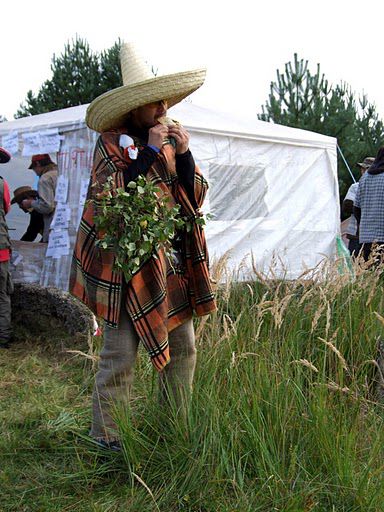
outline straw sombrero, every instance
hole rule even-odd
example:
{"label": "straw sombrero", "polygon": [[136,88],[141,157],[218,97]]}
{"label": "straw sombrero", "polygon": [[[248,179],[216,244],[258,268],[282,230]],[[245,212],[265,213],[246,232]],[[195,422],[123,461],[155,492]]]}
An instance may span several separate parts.
{"label": "straw sombrero", "polygon": [[129,112],[134,109],[153,102],[167,99],[168,107],[175,105],[199,88],[203,84],[205,79],[206,69],[198,69],[154,77],[138,53],[133,43],[123,43],[121,48],[120,57],[122,76],[124,85],[103,94],[92,101],[87,110],[86,117],[86,123],[90,129],[100,132],[123,126]]}

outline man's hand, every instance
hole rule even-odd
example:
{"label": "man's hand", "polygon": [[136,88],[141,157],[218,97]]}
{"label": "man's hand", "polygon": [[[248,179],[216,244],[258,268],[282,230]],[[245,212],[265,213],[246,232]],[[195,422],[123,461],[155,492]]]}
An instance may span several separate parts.
{"label": "man's hand", "polygon": [[152,145],[157,147],[160,149],[162,148],[164,140],[168,135],[168,127],[161,124],[156,124],[156,125],[149,129],[148,145]]}
{"label": "man's hand", "polygon": [[176,142],[176,154],[182,154],[189,150],[189,134],[182,125],[174,125],[169,127],[168,132],[168,136],[174,138]]}
{"label": "man's hand", "polygon": [[29,209],[31,208],[33,199],[31,198],[29,199],[24,199],[21,203],[22,208]]}

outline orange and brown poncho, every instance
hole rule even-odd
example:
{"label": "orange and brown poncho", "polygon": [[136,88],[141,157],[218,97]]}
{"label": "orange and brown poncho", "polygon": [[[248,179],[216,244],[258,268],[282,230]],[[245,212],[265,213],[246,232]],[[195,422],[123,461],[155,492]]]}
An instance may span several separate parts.
{"label": "orange and brown poncho", "polygon": [[[182,244],[184,267],[183,273],[173,269],[162,251],[153,256],[142,265],[140,269],[126,285],[126,298],[125,305],[135,328],[157,370],[162,370],[170,360],[168,341],[168,333],[189,319],[194,312],[199,316],[206,315],[216,309],[208,268],[208,255],[204,233],[201,226],[194,223],[192,232],[183,232],[184,239]],[[109,326],[118,327],[122,298],[123,274],[113,269],[114,255],[96,244],[98,235],[94,222],[94,207],[91,201],[86,204],[81,221],[74,251],[70,280],[70,292],[86,304],[98,317],[102,317]],[[175,202],[180,205],[182,215],[192,219],[196,213],[196,209],[201,207],[208,188],[208,184],[196,166],[194,176],[194,201],[191,201],[184,187],[179,181],[176,170],[175,151],[171,144],[167,144],[161,150],[146,175],[146,179],[150,180]],[[124,187],[123,173],[132,162],[119,145],[120,134],[127,133],[126,129],[102,133],[97,141],[88,195],[88,199],[94,199],[96,193],[100,191],[108,176],[112,176],[117,187]]]}

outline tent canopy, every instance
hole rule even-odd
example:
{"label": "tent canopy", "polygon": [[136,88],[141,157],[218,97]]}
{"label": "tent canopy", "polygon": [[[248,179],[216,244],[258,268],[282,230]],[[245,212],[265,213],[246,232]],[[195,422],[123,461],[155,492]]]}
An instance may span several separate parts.
{"label": "tent canopy", "polygon": [[[184,101],[169,110],[169,114],[180,118],[184,125],[188,128],[201,133],[208,133],[273,142],[288,143],[293,145],[329,148],[334,148],[337,139],[316,133],[257,120],[255,116],[243,117],[237,117],[232,114],[209,109]],[[75,127],[85,127],[85,116],[88,105],[81,105],[59,110],[0,123],[0,135],[6,134],[13,131],[24,132],[43,130],[55,127],[66,131]]]}
{"label": "tent canopy", "polygon": [[[312,132],[291,128],[244,117],[239,118],[229,113],[215,111],[184,101],[169,110],[169,115],[181,121],[191,134],[191,149],[197,163],[209,181],[210,187],[204,210],[211,215],[205,228],[211,256],[215,259],[227,254],[229,269],[236,272],[236,279],[252,279],[255,271],[267,273],[271,270],[278,277],[296,278],[308,268],[316,266],[322,258],[334,256],[336,236],[340,233],[337,173],[336,139]],[[15,154],[31,155],[35,144],[43,144],[35,152],[53,152],[52,139],[48,145],[44,136],[49,132],[54,134],[60,175],[69,182],[66,203],[58,203],[60,211],[68,207],[70,216],[65,251],[50,251],[57,263],[64,257],[68,257],[61,266],[68,267],[84,199],[84,188],[89,176],[93,149],[97,134],[85,126],[86,105],[0,123],[1,144]],[[55,285],[65,289],[67,276],[62,276]],[[46,279],[44,284],[51,284],[52,280]]]}

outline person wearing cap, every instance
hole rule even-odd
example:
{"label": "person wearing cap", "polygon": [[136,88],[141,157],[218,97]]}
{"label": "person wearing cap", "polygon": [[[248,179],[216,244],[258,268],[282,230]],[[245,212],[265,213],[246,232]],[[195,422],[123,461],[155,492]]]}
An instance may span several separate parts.
{"label": "person wearing cap", "polygon": [[[344,214],[350,217],[346,233],[346,235],[349,241],[348,248],[351,256],[358,256],[362,247],[359,241],[357,221],[353,213],[354,202],[356,195],[358,186],[358,182],[352,184],[349,188],[342,204],[342,209]],[[360,169],[361,177],[373,163],[375,159],[374,157],[367,157],[361,162],[357,163],[357,165]]]}
{"label": "person wearing cap", "polygon": [[[9,269],[10,251],[11,245],[5,216],[8,212],[10,208],[10,192],[8,184],[4,178],[0,176],[0,348],[3,349],[9,348],[11,336],[11,301],[10,296],[13,291],[13,284]],[[0,164],[4,164],[10,161],[11,156],[5,149],[0,147]]]}
{"label": "person wearing cap", "polygon": [[[203,316],[216,309],[208,268],[208,256],[204,232],[200,224],[194,222],[192,231],[180,233],[176,248],[181,266],[169,266],[162,250],[150,257],[127,283],[121,273],[113,268],[113,254],[97,245],[99,234],[95,228],[93,204],[89,200],[84,210],[75,247],[70,280],[70,291],[89,306],[92,311],[105,322],[104,338],[93,396],[93,420],[90,435],[103,446],[114,449],[119,447],[118,432],[111,410],[113,400],[127,401],[133,378],[133,370],[139,342],[143,343],[160,378],[159,383],[163,399],[170,398],[183,413],[186,404],[185,400],[191,390],[196,360],[195,340],[192,319],[193,314]],[[141,174],[156,184],[170,201],[180,205],[182,215],[194,219],[198,214],[207,190],[207,183],[195,163],[189,148],[189,134],[182,125],[166,126],[158,121],[165,116],[168,108],[178,103],[202,85],[205,78],[205,69],[189,71],[154,77],[139,57],[133,44],[122,44],[120,59],[124,85],[95,99],[88,108],[86,118],[88,127],[101,133],[96,143],[88,199],[95,201],[108,177],[112,176],[114,183],[126,187]]]}
{"label": "person wearing cap", "polygon": [[48,242],[50,225],[54,214],[55,206],[55,194],[58,174],[57,165],[53,162],[48,154],[38,154],[32,156],[31,163],[28,169],[32,169],[39,178],[38,187],[38,197],[34,198],[30,197],[22,200],[21,207],[26,210],[32,209],[37,212],[43,215],[44,227],[42,242]]}
{"label": "person wearing cap", "polygon": [[14,196],[11,202],[11,204],[17,203],[22,210],[30,215],[30,219],[28,227],[26,231],[20,239],[22,241],[33,242],[39,234],[42,235],[44,230],[44,219],[42,214],[32,208],[27,209],[22,206],[23,199],[32,199],[36,200],[38,197],[38,192],[34,190],[29,186],[21,186],[14,190]]}
{"label": "person wearing cap", "polygon": [[354,202],[354,214],[357,220],[359,227],[359,242],[362,246],[363,254],[365,261],[368,261],[374,248],[376,249],[381,262],[384,254],[384,147],[381,147],[378,152],[372,164],[360,179]]}

